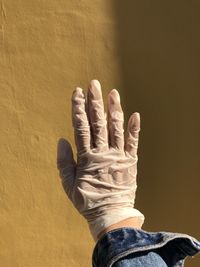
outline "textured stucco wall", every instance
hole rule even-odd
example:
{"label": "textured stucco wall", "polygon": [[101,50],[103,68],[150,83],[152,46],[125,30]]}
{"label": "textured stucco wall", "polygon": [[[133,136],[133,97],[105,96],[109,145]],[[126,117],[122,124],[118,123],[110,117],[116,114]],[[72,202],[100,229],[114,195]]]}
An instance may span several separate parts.
{"label": "textured stucco wall", "polygon": [[[141,112],[141,127],[139,153],[138,189],[136,203],[146,216],[145,229],[153,231],[161,230],[188,233],[200,239],[200,118],[200,37],[199,33],[200,25],[200,1],[196,0],[186,1],[187,0],[167,1],[154,0],[150,1],[144,0],[129,0],[125,1],[115,1],[114,5],[118,27],[118,46],[120,53],[120,62],[123,93],[123,101],[127,117],[133,109]],[[186,260],[186,266],[200,267],[200,256]]]}
{"label": "textured stucco wall", "polygon": [[0,114],[1,129],[0,134],[0,170],[0,266],[7,267],[20,267],[91,266],[91,252],[94,244],[84,220],[76,211],[66,197],[60,184],[56,168],[56,147],[58,138],[63,136],[73,142],[73,135],[71,129],[71,93],[77,85],[86,88],[90,79],[96,78],[100,80],[104,89],[104,95],[114,85],[119,87],[120,83],[119,66],[116,48],[115,34],[116,26],[111,2],[105,1],[72,1],[60,0],[56,1],[26,0],[8,0],[0,2]]}

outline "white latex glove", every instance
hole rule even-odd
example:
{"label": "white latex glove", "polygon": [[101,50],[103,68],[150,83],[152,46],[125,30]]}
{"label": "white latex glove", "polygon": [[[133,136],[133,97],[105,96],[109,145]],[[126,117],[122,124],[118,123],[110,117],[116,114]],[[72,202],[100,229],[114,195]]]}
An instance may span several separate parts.
{"label": "white latex glove", "polygon": [[104,107],[100,83],[96,80],[92,80],[89,87],[86,102],[82,88],[78,88],[73,92],[72,99],[72,116],[75,138],[77,149],[77,164],[73,158],[73,154],[71,146],[65,139],[60,139],[58,145],[57,164],[62,182],[64,188],[69,198],[81,215],[83,215],[88,222],[91,233],[96,242],[98,234],[107,227],[130,217],[137,217],[142,227],[144,220],[144,215],[134,208],[135,196],[137,186],[136,182],[137,168],[137,159],[138,137],[140,129],[140,118],[139,113],[133,113],[129,119],[125,141],[124,140],[124,131],[123,127],[124,119],[123,112],[120,103],[120,97],[118,92],[114,89],[108,94],[108,128]]}

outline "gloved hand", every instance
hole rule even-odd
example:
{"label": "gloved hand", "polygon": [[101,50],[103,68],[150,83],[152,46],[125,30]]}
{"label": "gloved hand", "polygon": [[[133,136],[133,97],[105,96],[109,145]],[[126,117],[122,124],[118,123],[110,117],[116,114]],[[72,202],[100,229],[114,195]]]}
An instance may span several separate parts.
{"label": "gloved hand", "polygon": [[144,215],[134,208],[135,196],[137,186],[136,181],[138,156],[137,158],[138,139],[140,128],[140,118],[139,113],[133,113],[129,120],[125,139],[123,126],[124,120],[123,112],[120,103],[120,97],[118,92],[114,89],[108,94],[108,128],[104,107],[100,83],[96,80],[92,80],[89,87],[86,101],[82,88],[76,88],[72,96],[72,116],[77,152],[77,164],[74,159],[71,145],[64,139],[60,139],[58,145],[57,164],[64,189],[75,207],[85,218],[89,224],[89,228],[94,239],[96,241],[99,233],[107,227],[122,220],[132,217],[137,217],[142,227],[144,220]]}

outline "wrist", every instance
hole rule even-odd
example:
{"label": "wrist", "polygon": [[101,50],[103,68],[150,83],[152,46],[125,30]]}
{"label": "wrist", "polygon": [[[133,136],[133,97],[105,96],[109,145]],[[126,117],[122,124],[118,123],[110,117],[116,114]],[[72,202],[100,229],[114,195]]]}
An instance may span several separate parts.
{"label": "wrist", "polygon": [[141,220],[137,217],[131,217],[133,218],[128,218],[111,225],[107,227],[103,230],[97,235],[97,239],[99,239],[106,233],[107,233],[112,230],[117,229],[124,227],[130,227],[134,228],[141,229],[142,225],[141,224]]}
{"label": "wrist", "polygon": [[[93,216],[94,217],[87,218],[90,230],[91,233],[96,243],[97,240],[98,242],[99,235],[103,230],[108,229],[112,229],[109,227],[124,227],[117,224],[125,220],[130,218],[134,219],[134,224],[132,226],[137,228],[142,226],[144,222],[144,215],[138,210],[134,208],[130,207],[122,207],[124,208],[110,210],[101,215],[97,212],[92,214]],[[123,226],[130,226],[129,224],[125,225]]]}

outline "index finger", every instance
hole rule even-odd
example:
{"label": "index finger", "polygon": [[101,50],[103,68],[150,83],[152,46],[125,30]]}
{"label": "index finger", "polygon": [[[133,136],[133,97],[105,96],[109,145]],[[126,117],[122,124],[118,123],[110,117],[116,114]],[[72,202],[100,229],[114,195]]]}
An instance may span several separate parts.
{"label": "index finger", "polygon": [[85,97],[82,89],[78,87],[77,87],[72,96],[72,118],[74,130],[75,141],[77,148],[78,154],[83,153],[89,150],[90,148],[90,128],[86,112]]}

